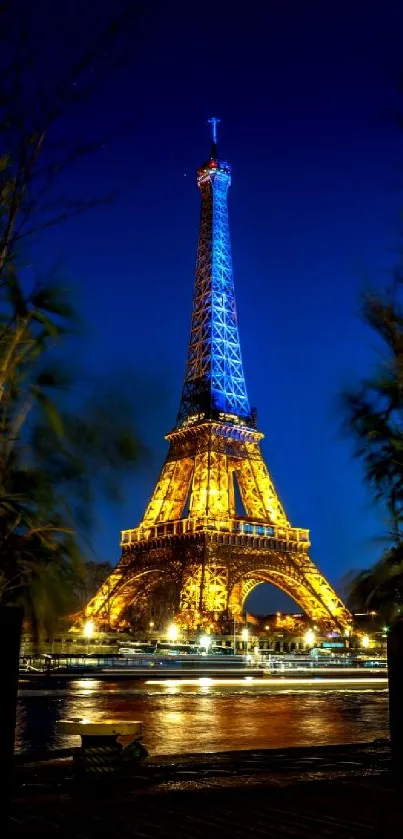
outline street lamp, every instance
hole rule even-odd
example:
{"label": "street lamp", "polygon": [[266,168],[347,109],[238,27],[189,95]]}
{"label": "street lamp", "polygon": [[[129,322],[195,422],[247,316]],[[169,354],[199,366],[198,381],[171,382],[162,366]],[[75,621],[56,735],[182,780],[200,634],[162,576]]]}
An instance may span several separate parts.
{"label": "street lamp", "polygon": [[312,629],[308,629],[304,636],[304,640],[307,646],[312,647],[314,646],[316,639],[315,633],[314,633]]}
{"label": "street lamp", "polygon": [[249,632],[247,627],[244,627],[242,630],[241,634],[242,640],[246,646],[246,654],[248,651],[248,644]]}
{"label": "street lamp", "polygon": [[88,638],[89,639],[93,636],[95,628],[94,622],[91,620],[87,620],[84,625],[83,630],[84,637]]}
{"label": "street lamp", "polygon": [[178,627],[173,623],[168,627],[167,633],[168,637],[168,639],[172,642],[173,642],[177,640],[179,633]]}
{"label": "street lamp", "polygon": [[93,621],[89,619],[85,623],[83,628],[83,632],[84,636],[87,640],[88,644],[88,655],[90,652],[90,645],[91,639],[94,633],[95,627],[95,625]]}
{"label": "street lamp", "polygon": [[152,631],[154,627],[154,621],[151,620],[149,623],[149,627],[150,631]]}
{"label": "street lamp", "polygon": [[370,643],[370,639],[368,635],[364,635],[361,639],[361,646],[365,649],[367,649],[369,647]]}
{"label": "street lamp", "polygon": [[209,648],[211,644],[211,640],[210,636],[204,635],[200,637],[199,645],[200,647],[205,649],[207,654]]}

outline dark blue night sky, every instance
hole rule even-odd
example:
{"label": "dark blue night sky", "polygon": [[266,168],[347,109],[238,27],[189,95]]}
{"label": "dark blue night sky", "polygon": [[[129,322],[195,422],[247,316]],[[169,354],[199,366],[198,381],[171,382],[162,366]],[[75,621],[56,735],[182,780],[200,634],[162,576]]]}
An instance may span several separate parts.
{"label": "dark blue night sky", "polygon": [[[127,487],[124,508],[100,510],[100,525],[94,545],[97,557],[115,562],[119,555],[119,530],[138,524],[166,452],[164,434],[173,427],[179,402],[187,350],[199,209],[195,172],[210,148],[206,120],[213,112],[221,116],[219,151],[234,166],[229,201],[236,289],[243,356],[250,402],[257,407],[266,460],[292,524],[311,528],[313,558],[336,586],[349,568],[367,565],[376,558],[384,521],[371,505],[349,442],[340,438],[339,391],[367,372],[374,355],[373,338],[357,318],[359,291],[373,283],[386,281],[398,242],[403,135],[393,124],[398,104],[403,5],[399,2],[290,2],[249,2],[235,12],[235,2],[149,3],[132,41],[131,60],[85,113],[84,129],[112,135],[102,150],[72,175],[68,187],[87,197],[129,184],[114,202],[51,232],[40,246],[43,264],[59,258],[76,291],[89,330],[82,350],[92,371],[110,374],[116,369],[125,387],[134,390],[139,402],[139,430],[150,447],[150,461]],[[70,28],[84,38],[99,6],[93,1],[86,3],[67,2]],[[259,590],[253,594],[253,608],[267,612],[284,604],[283,596]]]}

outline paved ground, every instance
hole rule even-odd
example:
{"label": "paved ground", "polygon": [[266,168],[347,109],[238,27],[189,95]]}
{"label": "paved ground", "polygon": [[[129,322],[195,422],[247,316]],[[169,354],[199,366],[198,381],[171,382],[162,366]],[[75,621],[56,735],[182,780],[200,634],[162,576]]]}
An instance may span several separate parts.
{"label": "paved ground", "polygon": [[101,797],[92,800],[72,801],[69,796],[44,797],[34,803],[20,802],[15,811],[10,832],[11,837],[68,837],[72,839],[90,839],[103,836],[130,837],[185,837],[191,839],[198,837],[279,837],[297,837],[315,839],[334,837],[341,839],[369,839],[373,837],[399,837],[403,835],[403,821],[401,799],[393,786],[370,779],[360,781],[316,781],[278,788],[244,784],[231,788],[160,792],[156,794],[129,794],[109,801]]}
{"label": "paved ground", "polygon": [[390,772],[388,749],[384,746],[325,750],[295,750],[279,752],[261,752],[182,757],[176,762],[174,758],[155,759],[141,769],[141,773],[112,790],[87,792],[74,790],[63,760],[56,771],[55,766],[21,777],[16,795],[10,837],[68,837],[72,839],[99,839],[104,836],[129,837],[197,839],[202,836],[226,838],[297,837],[304,839],[362,839],[403,836],[403,809],[401,788]]}

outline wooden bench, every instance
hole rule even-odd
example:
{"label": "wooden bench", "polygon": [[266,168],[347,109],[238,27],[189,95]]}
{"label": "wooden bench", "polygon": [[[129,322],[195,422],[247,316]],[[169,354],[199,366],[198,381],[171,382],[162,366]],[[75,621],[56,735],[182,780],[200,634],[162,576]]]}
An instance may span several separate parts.
{"label": "wooden bench", "polygon": [[[93,778],[103,778],[121,774],[130,767],[131,763],[136,762],[147,755],[147,751],[141,743],[142,725],[141,721],[113,720],[106,720],[99,722],[95,722],[85,719],[74,718],[61,720],[57,723],[57,729],[59,733],[67,735],[79,735],[81,739],[81,748],[76,751],[74,755],[75,776],[77,780]],[[127,741],[127,745],[123,745],[117,738]]]}

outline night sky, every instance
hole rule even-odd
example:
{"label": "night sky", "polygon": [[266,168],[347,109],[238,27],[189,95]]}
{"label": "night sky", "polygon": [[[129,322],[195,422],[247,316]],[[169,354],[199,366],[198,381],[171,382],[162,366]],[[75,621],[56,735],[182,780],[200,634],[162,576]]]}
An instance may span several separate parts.
{"label": "night sky", "polygon": [[[250,400],[257,409],[266,460],[292,524],[311,528],[313,558],[336,586],[349,569],[369,565],[379,553],[383,522],[364,489],[359,465],[353,460],[351,442],[340,438],[339,392],[367,372],[375,353],[374,341],[357,316],[360,290],[386,280],[399,239],[403,150],[403,136],[396,127],[403,13],[402,2],[301,2],[248,2],[237,13],[233,2],[149,3],[133,34],[130,60],[87,109],[82,130],[110,136],[101,150],[69,176],[68,189],[87,197],[125,186],[115,201],[52,231],[38,246],[44,265],[60,260],[78,299],[88,330],[81,350],[91,371],[111,376],[115,371],[139,401],[138,430],[151,449],[147,464],[125,488],[126,503],[120,509],[100,509],[100,525],[94,543],[95,557],[115,562],[119,555],[119,530],[138,524],[167,451],[163,435],[174,426],[187,352],[199,211],[196,169],[205,159],[209,149],[208,116],[220,116],[219,154],[234,166],[229,200],[235,279],[242,350]],[[68,17],[69,30],[82,42],[98,17],[96,0],[73,1],[54,14]],[[285,597],[265,587],[254,592],[248,605],[262,612],[284,607]],[[46,41],[45,14],[53,4],[44,2],[38,18]],[[120,3],[105,3],[102,12],[107,16]],[[78,114],[67,130],[80,129]]]}

